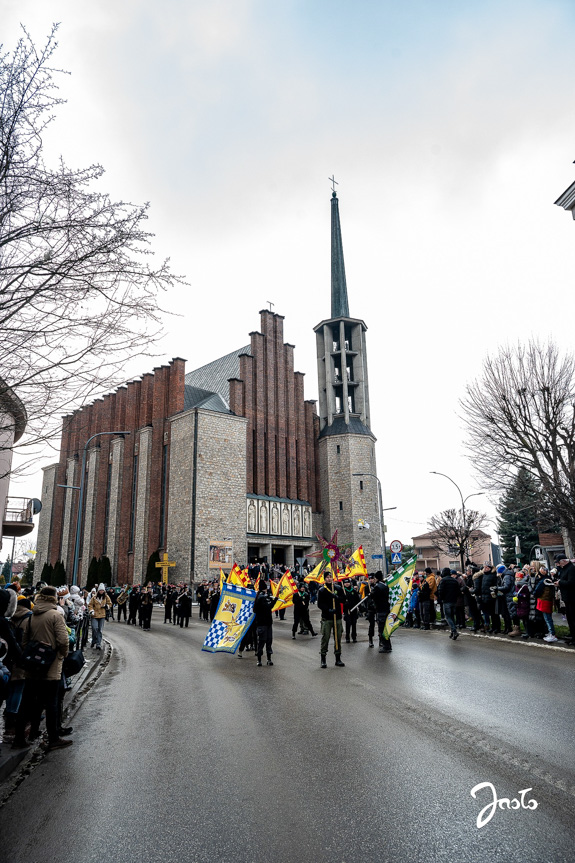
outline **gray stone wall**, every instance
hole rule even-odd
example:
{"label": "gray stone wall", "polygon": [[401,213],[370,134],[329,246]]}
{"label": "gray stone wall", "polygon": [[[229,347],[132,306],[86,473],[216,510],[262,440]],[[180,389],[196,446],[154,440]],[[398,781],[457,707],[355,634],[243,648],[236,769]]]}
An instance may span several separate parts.
{"label": "gray stone wall", "polygon": [[[329,436],[320,440],[319,446],[320,462],[320,478],[323,509],[323,534],[328,540],[337,528],[339,544],[352,543],[354,550],[362,544],[369,570],[374,571],[381,568],[381,562],[372,560],[370,555],[380,552],[380,539],[378,509],[378,493],[376,480],[370,476],[356,477],[353,473],[367,473],[376,474],[374,440],[366,435],[349,435]],[[361,518],[370,524],[370,530],[359,530],[358,522]]]}
{"label": "gray stone wall", "polygon": [[143,583],[148,559],[148,523],[150,492],[151,449],[153,428],[145,427],[139,433],[139,449],[135,520],[133,584]]}
{"label": "gray stone wall", "polygon": [[113,583],[116,579],[118,560],[118,537],[120,510],[120,496],[122,485],[124,438],[117,438],[111,441],[110,456],[112,460],[112,466],[110,482],[110,491],[108,525],[106,544],[106,553],[111,563]]}
{"label": "gray stone wall", "polygon": [[[201,580],[209,574],[208,560],[210,540],[232,540],[235,561],[245,562],[247,557],[246,524],[246,418],[200,409],[179,414],[171,419],[169,506],[167,537],[167,552],[176,565],[170,572],[170,580],[186,582]],[[194,486],[194,461],[197,466]],[[192,523],[195,508],[195,524]],[[194,538],[192,555],[192,533]]]}
{"label": "gray stone wall", "polygon": [[39,518],[36,546],[35,568],[38,578],[45,563],[49,562],[49,548],[54,494],[58,465],[57,463],[49,466],[43,469],[42,493],[41,497],[42,507]]}
{"label": "gray stone wall", "polygon": [[84,525],[82,552],[82,556],[77,579],[77,584],[85,584],[88,574],[88,570],[92,554],[92,550],[94,530],[94,523],[96,508],[96,487],[98,467],[100,452],[99,448],[93,448],[88,451],[87,466],[87,480],[85,484]]}
{"label": "gray stone wall", "polygon": [[246,523],[245,519],[246,503],[246,434],[247,422],[245,418],[215,412],[199,411],[196,499],[195,551],[193,565],[194,581],[201,580],[209,574],[208,561],[210,540],[225,540],[230,538],[233,544],[233,557],[239,563],[246,563],[247,556]]}

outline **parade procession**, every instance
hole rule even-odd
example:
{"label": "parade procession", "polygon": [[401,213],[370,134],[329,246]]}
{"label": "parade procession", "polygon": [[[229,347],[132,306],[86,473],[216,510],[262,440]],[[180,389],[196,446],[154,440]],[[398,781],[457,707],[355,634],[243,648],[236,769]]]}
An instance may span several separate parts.
{"label": "parade procession", "polygon": [[0,1],[0,555],[0,863],[575,863],[575,354],[572,324],[575,196],[572,66],[575,12],[570,0],[486,3],[254,0]]}

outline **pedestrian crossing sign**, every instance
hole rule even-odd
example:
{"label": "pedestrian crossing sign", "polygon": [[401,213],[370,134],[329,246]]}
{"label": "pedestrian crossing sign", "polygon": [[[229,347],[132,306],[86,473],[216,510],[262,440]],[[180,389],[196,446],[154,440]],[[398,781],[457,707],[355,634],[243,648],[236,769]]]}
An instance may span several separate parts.
{"label": "pedestrian crossing sign", "polygon": [[392,553],[391,556],[391,563],[395,565],[396,564],[401,564],[402,560],[402,556],[401,552],[397,552],[399,553]]}

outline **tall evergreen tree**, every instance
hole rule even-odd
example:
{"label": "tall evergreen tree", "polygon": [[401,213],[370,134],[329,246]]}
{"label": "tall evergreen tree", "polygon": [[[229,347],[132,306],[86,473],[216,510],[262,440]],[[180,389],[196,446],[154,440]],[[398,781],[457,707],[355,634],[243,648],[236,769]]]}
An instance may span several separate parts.
{"label": "tall evergreen tree", "polygon": [[527,562],[533,547],[539,543],[538,524],[538,505],[540,498],[540,490],[537,482],[526,469],[520,468],[515,479],[501,499],[498,509],[498,531],[501,543],[503,560],[507,566],[516,562],[515,537],[519,537],[521,548],[521,564]]}
{"label": "tall evergreen tree", "polygon": [[11,559],[12,558],[8,557],[2,568],[1,573],[5,580],[4,583],[7,583],[10,578],[11,570]]}
{"label": "tall evergreen tree", "polygon": [[35,563],[34,559],[29,559],[27,562],[22,575],[22,582],[27,585],[31,585],[33,582]]}
{"label": "tall evergreen tree", "polygon": [[99,566],[98,559],[94,556],[89,564],[87,581],[86,585],[86,589],[90,591],[93,587],[97,587],[99,583]]}
{"label": "tall evergreen tree", "polygon": [[110,559],[105,555],[103,555],[98,562],[98,582],[104,584],[109,587],[112,583],[112,572]]}
{"label": "tall evergreen tree", "polygon": [[156,568],[155,564],[160,561],[160,555],[158,549],[151,554],[147,564],[146,577],[146,583],[150,582],[157,583],[161,581],[161,568]]}
{"label": "tall evergreen tree", "polygon": [[66,584],[66,571],[63,563],[61,560],[57,560],[54,566],[52,579],[55,586],[61,586]]}
{"label": "tall evergreen tree", "polygon": [[49,563],[45,563],[42,570],[40,577],[40,581],[41,581],[49,585],[52,583],[53,571],[53,566]]}

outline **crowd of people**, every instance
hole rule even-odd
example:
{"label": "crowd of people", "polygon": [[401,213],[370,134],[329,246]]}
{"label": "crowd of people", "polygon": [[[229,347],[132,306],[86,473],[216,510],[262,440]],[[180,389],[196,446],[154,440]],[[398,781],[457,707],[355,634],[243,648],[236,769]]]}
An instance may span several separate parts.
{"label": "crowd of people", "polygon": [[[187,585],[108,586],[101,584],[89,590],[74,586],[53,587],[39,582],[35,588],[23,588],[17,580],[0,591],[0,706],[4,703],[4,740],[17,749],[26,748],[40,736],[41,716],[46,714],[46,749],[63,748],[72,744],[72,728],[63,726],[63,699],[73,676],[83,666],[82,652],[89,644],[94,651],[101,650],[105,621],[124,622],[150,632],[154,604],[163,606],[163,624],[188,628],[195,599],[200,623],[213,621],[220,598],[220,579],[204,580],[194,587]],[[468,566],[465,573],[448,569],[415,571],[405,602],[405,627],[423,630],[446,626],[453,641],[469,626],[473,632],[557,643],[553,613],[562,614],[570,633],[564,644],[575,644],[575,563],[558,554],[555,568],[549,570],[541,560],[523,566]],[[292,572],[298,588],[293,596],[292,638],[320,635],[320,667],[327,668],[327,656],[331,641],[337,667],[343,667],[342,644],[357,642],[357,623],[362,616],[367,622],[368,647],[374,648],[376,628],[380,653],[390,653],[393,647],[385,626],[390,610],[390,590],[382,573],[337,581],[326,571],[324,584],[303,581],[305,573]],[[238,648],[238,658],[252,650],[260,667],[265,653],[268,666],[273,664],[273,622],[285,619],[285,607],[275,612],[276,598],[272,582],[278,583],[286,568],[251,566],[248,586],[256,589],[253,619]],[[310,606],[316,603],[320,616],[320,633],[315,631],[310,615]]]}
{"label": "crowd of people", "polygon": [[501,564],[496,567],[487,562],[483,567],[468,566],[464,574],[445,567],[441,572],[434,572],[428,567],[424,572],[415,574],[409,598],[405,625],[428,630],[435,624],[438,616],[450,628],[450,637],[456,639],[469,622],[474,632],[505,635],[511,638],[538,638],[548,643],[558,642],[552,613],[561,613],[569,629],[569,636],[563,643],[573,644],[575,636],[575,564],[561,555],[557,555],[556,567],[550,570],[543,561],[535,560],[521,567]]}

